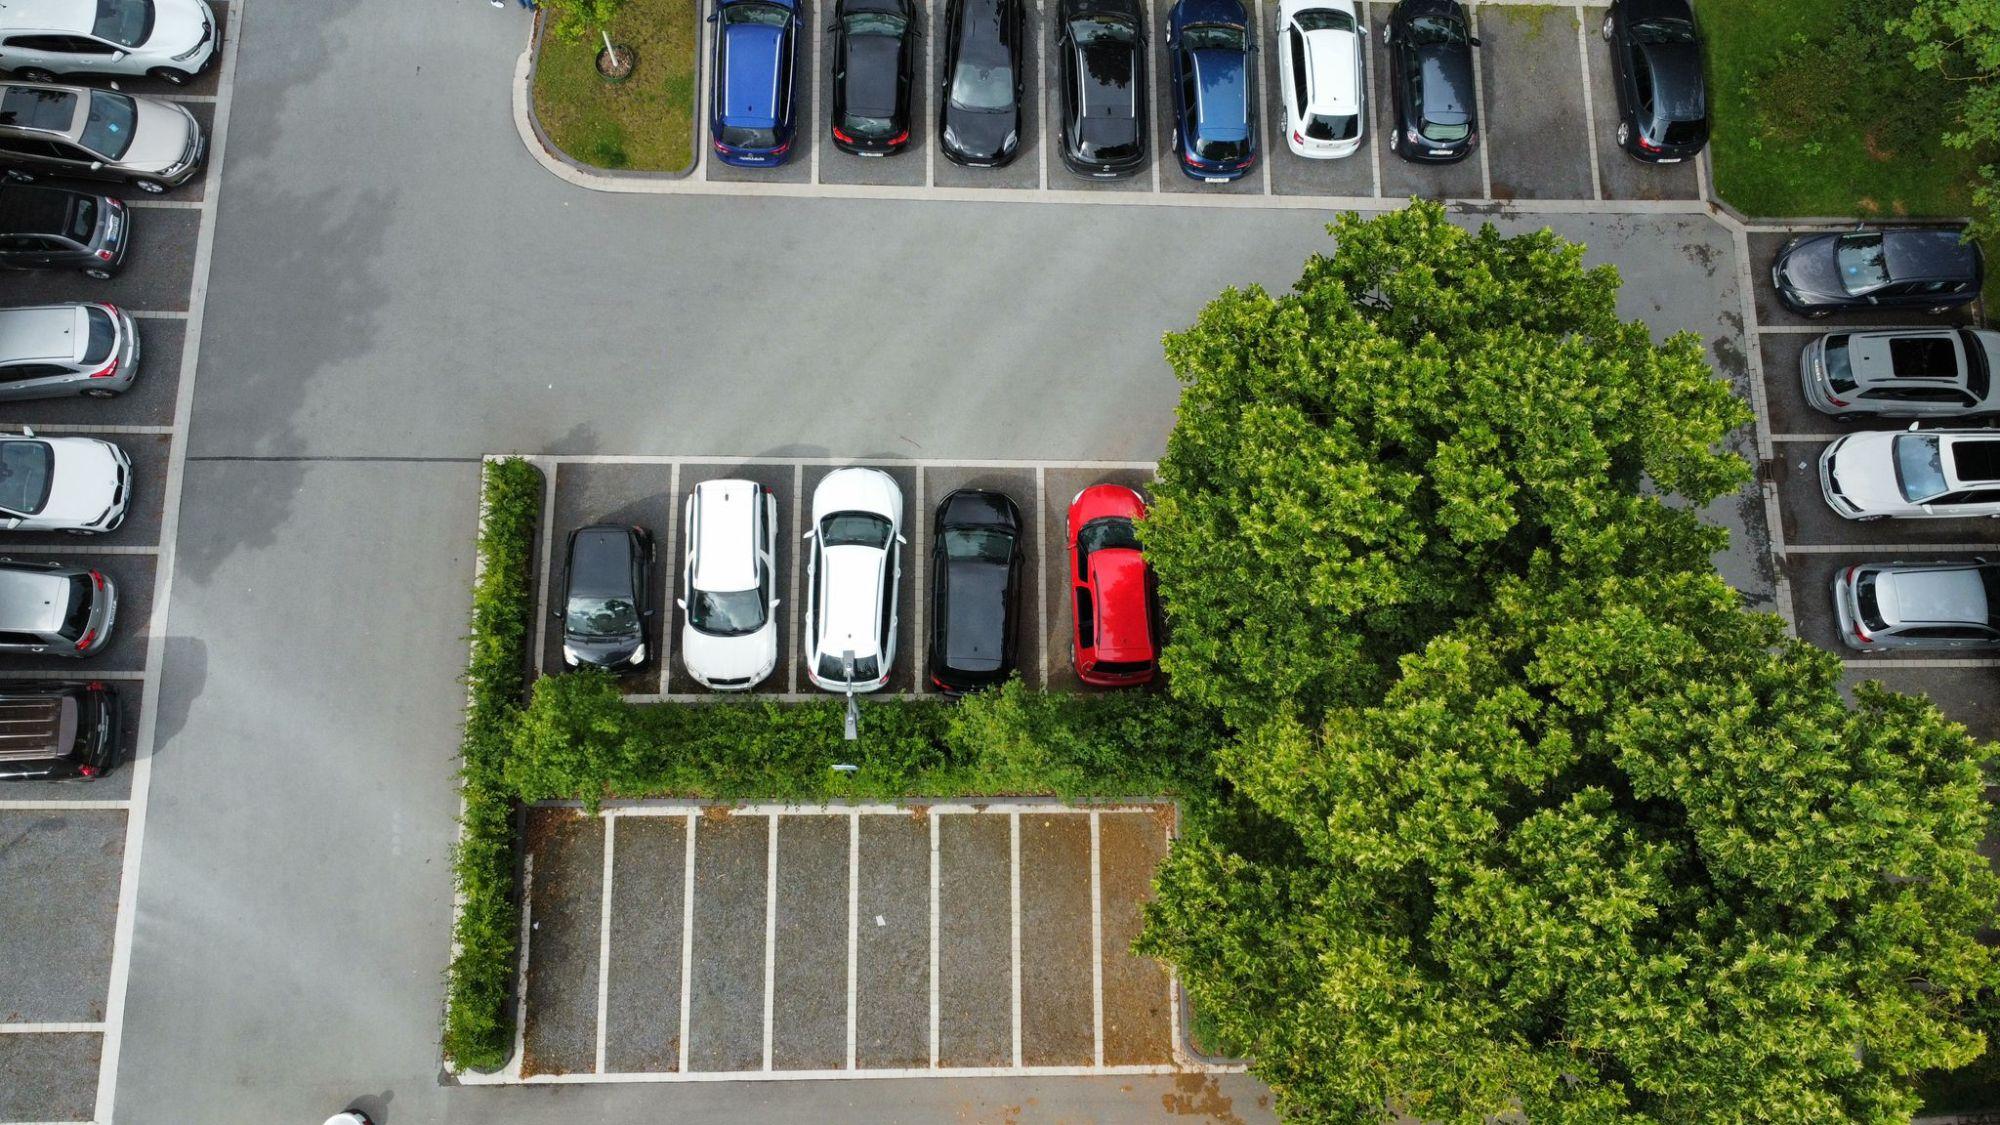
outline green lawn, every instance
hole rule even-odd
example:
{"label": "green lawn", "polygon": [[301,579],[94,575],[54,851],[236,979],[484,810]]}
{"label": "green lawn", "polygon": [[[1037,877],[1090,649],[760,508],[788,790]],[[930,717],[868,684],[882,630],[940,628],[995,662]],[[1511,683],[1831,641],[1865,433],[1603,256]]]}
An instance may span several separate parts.
{"label": "green lawn", "polygon": [[[1902,78],[1887,67],[1865,68],[1883,81],[1846,81],[1837,66],[1816,77],[1826,95],[1853,98],[1852,126],[1826,129],[1816,143],[1800,145],[1797,117],[1782,105],[1781,96],[1751,88],[1773,57],[1797,35],[1822,30],[1839,0],[1721,0],[1699,7],[1710,59],[1714,129],[1711,152],[1716,191],[1723,199],[1752,216],[1922,217],[1966,215],[1970,208],[1969,190],[1979,161],[1965,152],[1944,148],[1938,137],[1952,123],[1941,114],[1930,113],[1927,126],[1908,128],[1883,123],[1898,112],[1896,93],[1928,86],[1933,79]],[[1810,82],[1801,82],[1801,102],[1813,93]]]}
{"label": "green lawn", "polygon": [[594,60],[602,45],[595,35],[575,44],[545,38],[537,65],[533,95],[536,114],[551,141],[574,159],[604,168],[649,171],[678,171],[688,166],[692,157],[697,42],[694,0],[628,0],[613,24],[612,39],[638,50],[637,71],[623,84],[607,83],[597,75]]}

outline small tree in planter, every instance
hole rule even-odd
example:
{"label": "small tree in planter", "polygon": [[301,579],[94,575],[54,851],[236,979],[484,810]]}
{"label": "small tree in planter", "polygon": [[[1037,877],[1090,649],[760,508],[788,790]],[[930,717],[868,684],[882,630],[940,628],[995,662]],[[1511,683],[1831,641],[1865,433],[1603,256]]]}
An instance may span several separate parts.
{"label": "small tree in planter", "polygon": [[623,5],[624,0],[541,0],[540,5],[549,20],[548,31],[557,41],[575,43],[594,31],[603,41],[603,49],[597,57],[596,64],[600,75],[609,80],[621,81],[630,76],[636,63],[636,54],[628,44],[614,44],[609,34],[609,25]]}

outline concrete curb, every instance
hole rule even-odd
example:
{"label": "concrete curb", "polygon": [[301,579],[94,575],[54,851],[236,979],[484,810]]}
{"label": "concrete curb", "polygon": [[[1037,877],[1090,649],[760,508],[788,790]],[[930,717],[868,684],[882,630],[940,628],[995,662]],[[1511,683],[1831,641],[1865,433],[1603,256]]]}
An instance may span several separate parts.
{"label": "concrete curb", "polygon": [[[690,176],[699,166],[700,121],[691,121],[688,164],[676,171],[660,172],[607,169],[581,161],[567,153],[552,141],[534,111],[532,91],[539,54],[546,30],[543,12],[537,8],[529,45],[516,67],[514,106],[517,128],[523,130],[523,142],[544,166],[555,172],[553,160],[583,176],[601,180],[629,180],[643,183],[679,180]],[[703,23],[700,4],[695,4],[696,42],[701,44]],[[573,180],[581,186],[594,185]],[[697,118],[700,99],[697,95]],[[697,78],[700,69],[697,58]]]}

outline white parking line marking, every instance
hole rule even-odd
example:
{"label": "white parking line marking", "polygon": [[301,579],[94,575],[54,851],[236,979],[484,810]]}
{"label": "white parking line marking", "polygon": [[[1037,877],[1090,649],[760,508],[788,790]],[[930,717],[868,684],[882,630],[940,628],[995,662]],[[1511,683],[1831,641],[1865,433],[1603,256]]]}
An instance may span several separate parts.
{"label": "white parking line marking", "polygon": [[[1775,443],[1826,443],[1846,435],[1841,432],[1828,432],[1826,433],[1794,433],[1774,434],[1770,435],[1770,442]],[[1846,431],[1850,433],[1858,431]]]}
{"label": "white parking line marking", "polygon": [[1697,153],[1694,164],[1697,180],[1697,198],[1705,200],[1710,198],[1708,164],[1708,153],[1705,147]]}
{"label": "white parking line marking", "polygon": [[[74,670],[24,669],[5,673],[8,679],[22,680],[77,679],[80,673]],[[89,679],[125,682],[135,682],[147,679],[149,673],[135,670],[102,670],[92,669],[89,673]],[[137,794],[136,775],[132,801],[135,811],[142,807],[142,800]],[[135,760],[134,769],[139,764]],[[148,693],[149,700],[153,693]]]}
{"label": "white parking line marking", "polygon": [[1038,188],[1042,191],[1049,191],[1048,144],[1049,139],[1046,135],[1047,107],[1045,103],[1049,93],[1048,70],[1048,50],[1047,37],[1040,34],[1040,29],[1048,24],[1045,0],[1036,0],[1036,21],[1037,29],[1034,33],[1036,47],[1038,82],[1037,106],[1040,113],[1036,125],[1038,137],[1037,153],[1038,163]]}
{"label": "white parking line marking", "polygon": [[914,471],[915,507],[916,522],[910,539],[915,546],[912,552],[912,641],[909,659],[912,664],[913,693],[922,693],[924,689],[928,648],[925,630],[925,567],[929,518],[926,493],[926,475],[924,467],[918,466]]}
{"label": "white parking line marking", "polygon": [[184,310],[136,310],[126,309],[127,314],[135,318],[144,319],[158,319],[185,320],[189,319],[189,313]]}
{"label": "white parking line marking", "polygon": [[768,1074],[752,1071],[657,1072],[540,1074],[529,1077],[468,1071],[454,1078],[462,1086],[545,1085],[593,1085],[619,1083],[674,1084],[684,1083],[855,1080],[933,1078],[1050,1078],[1184,1075],[1188,1073],[1239,1074],[1247,1070],[1240,1064],[1189,1063],[1112,1065],[1101,1068],[1080,1065],[929,1068],[871,1068],[865,1071],[838,1069],[775,1071]]}
{"label": "white parking line marking", "polygon": [[830,76],[830,68],[823,68],[821,61],[824,56],[823,43],[825,31],[825,17],[817,11],[813,11],[811,66],[809,72],[812,76],[811,89],[811,128],[814,132],[811,143],[810,179],[813,184],[818,184],[820,180],[821,151],[829,139],[816,134],[820,119],[821,89]]}
{"label": "white parking line marking", "polygon": [[609,961],[611,938],[616,818],[603,817],[603,854],[600,914],[600,930],[594,1071],[600,1074],[606,1070]]}
{"label": "white parking line marking", "polygon": [[[1477,48],[1470,51],[1474,73],[1474,89],[1477,93],[1480,130],[1478,138],[1478,155],[1481,177],[1481,189],[1482,199],[1490,201],[1493,197],[1490,161],[1491,133],[1483,128],[1487,112],[1484,97],[1482,51]],[[1470,34],[1475,39],[1479,37],[1478,4],[1467,6]]]}
{"label": "white parking line marking", "polygon": [[776,956],[775,951],[777,902],[779,818],[774,815],[767,818],[767,871],[764,970],[762,1069],[767,1072],[773,1070],[773,1010]]}
{"label": "white parking line marking", "polygon": [[25,422],[7,424],[7,429],[32,429],[38,432],[54,433],[117,434],[137,436],[171,436],[175,431],[174,427],[157,425],[76,423],[55,423]]}
{"label": "white parking line marking", "polygon": [[8,550],[26,554],[58,555],[121,556],[157,556],[162,548],[156,546],[132,545],[95,545],[87,543],[62,543],[30,546],[9,547]]}
{"label": "white parking line marking", "polygon": [[803,514],[807,505],[803,492],[803,462],[793,466],[791,538],[792,563],[789,574],[788,627],[792,652],[788,664],[788,694],[798,695],[799,667],[804,658],[805,646],[799,631],[800,621],[800,601],[799,586],[805,561],[797,557],[803,550]]}
{"label": "white parking line marking", "polygon": [[[1376,108],[1372,96],[1372,74],[1376,64],[1373,59],[1374,37],[1369,30],[1372,26],[1372,5],[1365,2],[1360,5],[1362,60],[1361,86],[1364,102],[1368,105],[1371,118]],[[1379,142],[1381,131],[1372,119],[1367,124],[1371,163],[1372,193],[1377,199],[1383,196],[1382,173],[1382,161]]]}
{"label": "white parking line marking", "polygon": [[[1792,334],[1819,335],[1836,329],[1831,325],[1822,323],[1805,325],[1779,324],[1757,324],[1754,330],[1759,334],[1769,334],[1773,335]],[[1841,324],[1838,330],[1848,332],[1884,331],[1899,327],[1894,325],[1868,326]],[[1916,327],[1908,324],[1900,327]]]}
{"label": "white parking line marking", "polygon": [[1256,77],[1259,88],[1256,99],[1260,133],[1259,142],[1262,154],[1260,173],[1263,196],[1272,196],[1271,167],[1275,157],[1270,141],[1271,129],[1270,114],[1262,112],[1261,105],[1262,88],[1270,73],[1269,56],[1278,52],[1265,49],[1260,39],[1265,21],[1261,3],[1253,3],[1248,6],[1248,14],[1251,21],[1250,40],[1260,55],[1266,56],[1265,64],[1259,67]]}
{"label": "white parking line marking", "polygon": [[680,971],[677,1071],[684,1074],[688,1071],[691,1003],[692,952],[696,857],[696,836],[699,813],[687,812],[683,879],[684,885]]}
{"label": "white parking line marking", "polygon": [[[1769,461],[1773,455],[1768,392],[1766,388],[1761,349],[1753,339],[1745,339],[1743,351],[1752,402],[1757,453],[1760,461]],[[1748,238],[1739,230],[1731,229],[1730,235],[1736,251],[1736,273],[1742,312],[1742,323],[1748,325],[1757,324],[1756,283],[1748,264]]]}
{"label": "white parking line marking", "polygon": [[1020,816],[1018,811],[1009,812],[1010,846],[1010,942],[1011,1012],[1011,1052],[1014,1069],[1022,1068],[1021,953]]}
{"label": "white parking line marking", "polygon": [[1038,530],[1037,540],[1039,577],[1037,583],[1038,617],[1041,630],[1040,659],[1041,684],[1045,689],[1049,682],[1049,646],[1048,569],[1049,516],[1047,506],[1046,469],[1039,466],[1035,469]]}
{"label": "white parking line marking", "polygon": [[0,1023],[0,1034],[67,1034],[102,1033],[105,1028],[104,1022],[51,1022],[49,1023]]}
{"label": "white parking line marking", "polygon": [[1788,633],[1797,637],[1797,621],[1789,573],[1782,564],[1785,554],[1785,538],[1781,507],[1775,482],[1767,478],[1759,482],[1767,525],[1768,549],[1771,558],[1777,565],[1773,567],[1774,575],[1773,596]]}
{"label": "white parking line marking", "polygon": [[553,529],[555,518],[555,506],[560,462],[543,462],[536,460],[545,470],[545,483],[541,532],[540,552],[538,607],[535,625],[535,648],[532,656],[533,666],[537,669],[541,668],[545,649],[550,594]]}
{"label": "white parking line marking", "polygon": [[1096,809],[1089,813],[1090,843],[1092,978],[1093,1048],[1093,1067],[1104,1067],[1103,961],[1103,924],[1101,870],[1101,835],[1100,814]]}
{"label": "white parking line marking", "polygon": [[119,811],[129,809],[131,802],[126,799],[110,799],[95,801],[80,799],[69,800],[57,799],[22,799],[18,800],[0,800],[0,811]]}
{"label": "white parking line marking", "polygon": [[1582,80],[1586,134],[1589,148],[1593,198],[1599,200],[1604,199],[1594,116],[1593,94],[1590,83],[1590,72],[1588,39],[1585,29],[1586,18],[1583,5],[1575,6],[1576,31]]}
{"label": "white parking line marking", "polygon": [[204,201],[152,198],[129,198],[122,200],[128,208],[143,209],[178,210],[202,210],[207,205]]}
{"label": "white parking line marking", "polygon": [[939,973],[940,920],[940,820],[937,812],[933,810],[927,815],[929,832],[929,1064],[935,1070],[939,1065],[940,996]]}
{"label": "white parking line marking", "polygon": [[666,595],[661,609],[665,616],[661,626],[659,673],[659,694],[668,695],[677,613],[675,601],[681,569],[680,562],[686,552],[677,550],[679,513],[684,499],[681,492],[681,462],[675,462],[670,469],[670,484],[666,518],[666,535],[663,547],[666,584]]}
{"label": "white parking line marking", "polygon": [[859,813],[849,813],[848,940],[846,1014],[846,1046],[845,1069],[850,1072],[856,1070],[856,1024],[858,949],[858,879],[859,857]]}
{"label": "white parking line marking", "polygon": [[2000,551],[2000,545],[1990,541],[1983,543],[1914,543],[1892,544],[1789,544],[1786,549],[1787,554],[1855,554],[1859,555],[1965,553],[1993,552]]}
{"label": "white parking line marking", "polygon": [[522,883],[519,938],[513,1048],[508,1068],[518,1077],[524,1056],[524,1046],[532,925],[532,896],[535,854],[528,849],[523,856],[523,879]]}
{"label": "white parking line marking", "polygon": [[926,58],[925,102],[930,117],[925,123],[925,187],[935,187],[936,157],[940,139],[937,133],[937,122],[941,118],[940,107],[930,104],[931,99],[939,97],[940,87],[936,77],[935,36],[930,33],[932,6],[941,0],[925,0],[922,11],[924,21],[922,36],[925,44]]}
{"label": "white parking line marking", "polygon": [[1843,659],[1842,664],[1845,669],[1852,672],[1863,672],[1892,670],[1900,668],[1936,669],[1973,669],[2000,668],[2000,659],[1956,658],[1911,658],[1879,659]]}
{"label": "white parking line marking", "polygon": [[[157,92],[146,95],[154,100],[192,104],[214,104],[217,100],[217,95],[208,94],[173,92]],[[113,88],[117,88],[117,84],[113,82]]]}
{"label": "white parking line marking", "polygon": [[[821,816],[835,817],[876,816],[910,817],[919,802],[841,801],[807,804],[747,801],[739,802],[673,798],[652,798],[604,802],[598,815],[610,817],[686,817],[719,808],[728,810],[732,816],[758,817]],[[1069,803],[1057,798],[1022,797],[920,802],[927,814],[1001,816],[1019,812],[1030,814],[1060,812],[1135,812],[1156,813],[1175,804],[1173,797],[1145,798],[1111,802]],[[581,809],[580,800],[549,800],[530,806],[539,809]]]}

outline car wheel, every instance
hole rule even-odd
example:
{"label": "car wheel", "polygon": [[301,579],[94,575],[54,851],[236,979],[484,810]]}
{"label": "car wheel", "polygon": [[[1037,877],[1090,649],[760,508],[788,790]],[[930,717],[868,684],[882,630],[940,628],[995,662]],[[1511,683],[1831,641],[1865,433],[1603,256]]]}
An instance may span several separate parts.
{"label": "car wheel", "polygon": [[43,83],[53,83],[57,80],[55,74],[49,71],[38,68],[22,68],[13,72],[14,77],[23,81]]}
{"label": "car wheel", "polygon": [[142,178],[129,181],[133,186],[144,192],[151,194],[161,194],[168,190],[167,185],[155,180]]}
{"label": "car wheel", "polygon": [[154,69],[148,72],[148,76],[175,86],[183,86],[192,80],[193,76],[183,71],[163,67]]}
{"label": "car wheel", "polygon": [[101,389],[90,389],[84,391],[83,396],[88,397],[102,399],[116,398],[119,392]]}
{"label": "car wheel", "polygon": [[1614,27],[1614,18],[1608,15],[1601,26],[1601,34],[1605,41],[1609,42],[1613,40],[1615,32]]}
{"label": "car wheel", "polygon": [[114,271],[100,267],[86,267],[81,272],[86,276],[96,280],[108,280],[115,276]]}

